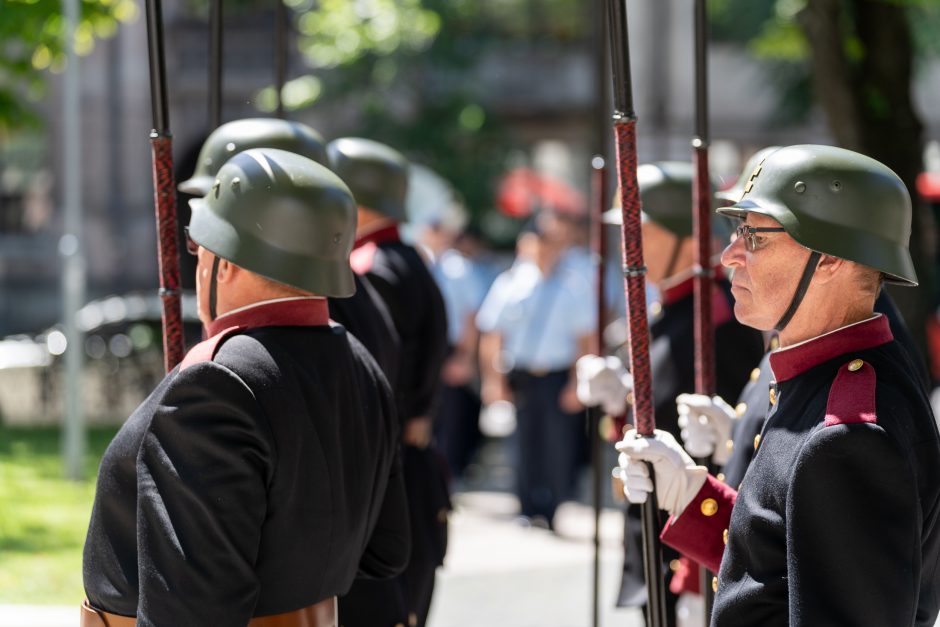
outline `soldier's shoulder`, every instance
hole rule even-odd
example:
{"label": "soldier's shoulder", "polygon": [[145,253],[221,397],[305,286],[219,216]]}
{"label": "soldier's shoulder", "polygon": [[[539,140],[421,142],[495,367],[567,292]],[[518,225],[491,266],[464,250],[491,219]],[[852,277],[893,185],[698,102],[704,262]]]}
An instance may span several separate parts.
{"label": "soldier's shoulder", "polygon": [[845,360],[839,367],[829,390],[824,423],[826,427],[848,424],[868,423],[876,424],[878,420],[876,402],[877,374],[874,364],[859,358]]}

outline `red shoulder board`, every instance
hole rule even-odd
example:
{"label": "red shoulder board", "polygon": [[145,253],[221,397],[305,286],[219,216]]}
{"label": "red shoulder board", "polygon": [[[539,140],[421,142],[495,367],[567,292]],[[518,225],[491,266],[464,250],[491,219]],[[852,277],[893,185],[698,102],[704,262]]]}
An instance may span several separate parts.
{"label": "red shoulder board", "polygon": [[222,342],[229,337],[238,333],[244,329],[244,327],[238,326],[232,326],[199,343],[189,350],[180,364],[179,371],[199,363],[211,361],[216,353]]}
{"label": "red shoulder board", "polygon": [[840,367],[831,387],[826,408],[825,426],[860,423],[864,422],[877,423],[875,399],[876,375],[874,367],[860,359],[855,359]]}
{"label": "red shoulder board", "polygon": [[371,241],[367,241],[359,247],[353,250],[350,256],[350,265],[355,274],[362,275],[367,273],[371,270],[378,247],[376,243]]}

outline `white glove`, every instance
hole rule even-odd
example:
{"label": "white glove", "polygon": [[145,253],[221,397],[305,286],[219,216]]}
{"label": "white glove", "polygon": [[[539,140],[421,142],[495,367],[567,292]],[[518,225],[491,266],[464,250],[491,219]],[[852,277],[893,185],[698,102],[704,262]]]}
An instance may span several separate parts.
{"label": "white glove", "polygon": [[625,412],[627,401],[627,396],[633,389],[633,378],[626,370],[619,358],[613,356],[603,357],[592,355],[584,355],[576,362],[577,386],[576,392],[579,401],[586,407],[600,406],[607,415],[620,415]]}
{"label": "white glove", "polygon": [[711,397],[701,394],[679,394],[676,399],[678,415],[678,424],[681,430],[680,434],[686,449],[690,455],[699,458],[710,457],[717,466],[723,466],[729,459],[732,450],[727,445],[731,438],[732,427],[737,417],[735,411],[718,395]]}
{"label": "white glove", "polygon": [[635,429],[630,429],[615,447],[620,452],[619,467],[614,469],[614,474],[621,479],[627,499],[633,503],[645,503],[653,487],[646,461],[654,467],[658,506],[674,515],[679,515],[693,499],[706,481],[707,469],[696,464],[670,433],[656,429],[653,437],[639,436]]}

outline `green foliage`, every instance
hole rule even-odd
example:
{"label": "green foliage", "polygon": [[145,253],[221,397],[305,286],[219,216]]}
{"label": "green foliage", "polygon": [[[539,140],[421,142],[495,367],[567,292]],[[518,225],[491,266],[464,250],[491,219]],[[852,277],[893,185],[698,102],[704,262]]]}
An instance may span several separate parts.
{"label": "green foliage", "polygon": [[[359,124],[352,132],[391,144],[445,177],[460,191],[470,212],[477,216],[492,207],[492,184],[504,170],[511,143],[500,120],[475,90],[471,76],[482,55],[498,46],[510,46],[544,39],[560,43],[585,40],[590,23],[590,14],[579,0],[285,0],[295,13],[300,49],[315,75],[302,76],[286,84],[282,95],[286,109],[297,109],[330,102],[355,102]],[[271,111],[276,107],[276,94],[270,86],[258,94],[259,109]]]}
{"label": "green foliage", "polygon": [[94,429],[89,434],[89,452],[85,460],[85,472],[89,479],[78,483],[63,479],[59,430],[51,428],[14,428],[0,427],[0,565],[0,603],[23,603],[78,604],[83,596],[81,569],[81,556],[94,493],[94,480],[100,458],[114,434],[114,429]]}
{"label": "green foliage", "polygon": [[[61,0],[0,0],[0,99],[0,138],[12,129],[38,125],[39,121],[34,112],[34,105],[45,93],[46,71],[61,72],[66,66],[65,20],[62,14]],[[88,55],[92,50],[96,40],[113,36],[120,23],[136,19],[139,10],[134,0],[80,0],[80,19],[75,32],[75,50],[80,55]]]}

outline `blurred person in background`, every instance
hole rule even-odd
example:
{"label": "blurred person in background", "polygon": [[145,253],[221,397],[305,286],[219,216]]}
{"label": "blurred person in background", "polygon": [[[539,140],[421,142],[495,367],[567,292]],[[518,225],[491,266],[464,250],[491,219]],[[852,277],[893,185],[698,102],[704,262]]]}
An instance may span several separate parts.
{"label": "blurred person in background", "polygon": [[403,463],[412,533],[412,551],[407,569],[393,583],[357,580],[349,594],[339,600],[344,627],[366,627],[401,624],[423,627],[430,607],[437,567],[443,563],[447,542],[447,520],[450,506],[445,463],[433,444],[433,418],[440,387],[440,373],[447,354],[447,321],[443,298],[420,253],[412,246],[401,242],[400,225],[406,218],[405,208],[409,163],[397,150],[372,140],[348,137],[334,140],[326,146],[331,167],[349,186],[358,206],[357,238],[350,262],[355,272],[368,278],[387,306],[401,341],[396,398],[402,429]]}
{"label": "blurred person in background", "polygon": [[586,278],[569,264],[560,263],[570,243],[551,227],[552,217],[540,212],[532,218],[517,240],[517,259],[512,267],[498,276],[488,292],[476,318],[476,324],[481,334],[480,347],[481,393],[484,404],[491,405],[499,401],[511,401],[516,407],[516,486],[523,519],[552,528],[556,508],[572,493],[585,440],[582,406],[577,398],[574,365],[579,357],[586,353],[596,324],[595,303],[592,286]]}

